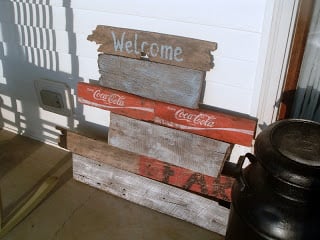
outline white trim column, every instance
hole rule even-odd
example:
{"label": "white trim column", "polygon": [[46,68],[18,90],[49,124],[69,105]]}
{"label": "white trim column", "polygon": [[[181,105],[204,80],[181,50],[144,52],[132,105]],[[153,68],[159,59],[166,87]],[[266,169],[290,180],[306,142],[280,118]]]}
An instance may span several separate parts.
{"label": "white trim column", "polygon": [[257,134],[266,126],[275,121],[277,116],[279,104],[287,68],[289,55],[297,13],[299,2],[299,0],[272,0],[267,3],[262,38],[256,78],[255,92],[252,103],[259,101],[257,110],[254,103],[251,111],[252,115],[256,115],[258,119],[258,123]]}

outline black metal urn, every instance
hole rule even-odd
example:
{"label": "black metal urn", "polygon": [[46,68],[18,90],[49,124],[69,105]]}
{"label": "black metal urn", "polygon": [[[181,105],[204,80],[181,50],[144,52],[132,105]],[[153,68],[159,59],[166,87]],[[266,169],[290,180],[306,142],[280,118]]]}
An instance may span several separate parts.
{"label": "black metal urn", "polygon": [[[240,157],[238,164],[237,178],[232,190],[232,202],[225,240],[287,239],[293,240],[300,239],[307,240],[320,239],[320,124],[315,122],[303,120],[282,120],[270,125],[258,135],[254,145],[254,155],[250,154]],[[252,162],[245,168],[241,168],[246,157]]]}

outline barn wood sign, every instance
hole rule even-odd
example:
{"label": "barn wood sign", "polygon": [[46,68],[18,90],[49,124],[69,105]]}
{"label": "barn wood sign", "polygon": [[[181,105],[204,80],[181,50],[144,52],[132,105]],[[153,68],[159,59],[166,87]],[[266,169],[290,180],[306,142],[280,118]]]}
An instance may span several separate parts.
{"label": "barn wood sign", "polygon": [[98,25],[91,35],[89,35],[87,39],[101,45],[99,46],[98,51],[108,54],[138,59],[147,59],[153,62],[162,63],[187,68],[205,71],[209,71],[213,66],[213,57],[211,52],[217,49],[217,43],[213,42],[171,35],[157,33],[130,29],[113,27],[109,26]]}

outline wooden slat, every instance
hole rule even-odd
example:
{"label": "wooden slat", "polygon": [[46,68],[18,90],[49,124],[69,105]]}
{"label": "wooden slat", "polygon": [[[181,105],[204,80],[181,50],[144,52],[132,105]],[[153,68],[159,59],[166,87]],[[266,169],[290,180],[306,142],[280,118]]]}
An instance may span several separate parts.
{"label": "wooden slat", "polygon": [[103,54],[98,58],[100,73],[101,73],[100,84],[103,86],[159,101],[170,103],[192,108],[197,108],[202,94],[205,73],[200,71],[188,69],[162,64],[115,56]]}
{"label": "wooden slat", "polygon": [[108,54],[128,57],[137,59],[141,59],[141,53],[146,53],[150,61],[155,62],[173,65],[181,67],[206,71],[210,70],[213,66],[213,58],[210,52],[216,50],[217,46],[216,42],[211,42],[189,38],[157,33],[136,30],[98,25],[92,34],[88,36],[88,40],[93,41],[100,45],[98,51]]}
{"label": "wooden slat", "polygon": [[140,156],[140,164],[139,175],[146,177],[174,186],[196,193],[218,199],[228,202],[231,202],[231,190],[234,179],[230,177],[219,175],[219,177],[212,177],[204,174],[198,173],[182,167],[180,167],[147,157]]}
{"label": "wooden slat", "polygon": [[189,133],[184,132],[145,122],[129,118],[111,113],[108,137],[108,141],[110,145],[146,156],[157,159],[204,174],[215,177],[220,173],[226,154],[230,148],[230,144]]}
{"label": "wooden slat", "polygon": [[66,144],[64,147],[74,153],[109,165],[127,171],[161,182],[214,198],[223,200],[229,202],[231,201],[231,187],[233,183],[233,178],[221,175],[217,178],[194,172],[188,169],[170,164],[165,162],[139,155],[108,145],[106,141],[97,140],[69,131],[65,131],[65,139]]}
{"label": "wooden slat", "polygon": [[[203,105],[200,105],[200,108],[196,110],[166,103],[155,101],[135,95],[100,86],[84,83],[78,83],[78,99],[80,103],[108,110],[114,113],[137,119],[151,121],[158,124],[203,136],[231,143],[247,146],[251,146],[255,134],[256,124],[257,120],[242,114],[228,112]],[[116,106],[105,99],[103,99],[114,94],[118,95],[118,99],[122,99],[123,106]],[[103,97],[96,97],[95,94],[97,91]]]}
{"label": "wooden slat", "polygon": [[144,98],[138,98],[137,96],[129,94],[108,88],[104,88],[96,85],[79,82],[78,85],[78,101],[81,103],[111,111],[115,113],[136,118],[143,120],[154,120],[154,101]]}
{"label": "wooden slat", "polygon": [[141,205],[186,221],[223,235],[225,234],[227,221],[229,210],[221,206],[216,202],[174,187],[164,184],[115,168],[106,164],[97,162],[73,153],[73,170],[74,178],[77,180],[117,196]]}
{"label": "wooden slat", "polygon": [[251,118],[241,116],[238,114],[231,114],[211,108],[212,109],[206,109],[203,105],[201,109],[195,110],[167,104],[159,102],[155,102],[155,117],[154,122],[162,125],[208,137],[215,139],[251,147],[256,127],[256,121]]}

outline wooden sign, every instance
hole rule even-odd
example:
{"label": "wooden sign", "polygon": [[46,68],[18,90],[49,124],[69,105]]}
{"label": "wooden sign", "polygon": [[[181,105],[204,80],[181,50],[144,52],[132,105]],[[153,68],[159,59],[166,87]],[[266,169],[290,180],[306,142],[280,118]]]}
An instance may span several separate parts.
{"label": "wooden sign", "polygon": [[73,153],[73,175],[74,179],[114,195],[135,203],[186,221],[215,232],[224,235],[226,231],[226,227],[229,213],[229,209],[221,206],[216,202],[192,193],[149,179],[137,175],[111,166],[104,163],[97,162],[79,155]]}
{"label": "wooden sign", "polygon": [[[256,126],[256,120],[236,113],[225,112],[221,110],[210,108],[202,105],[196,110],[156,101],[119,91],[95,85],[83,83],[78,83],[78,100],[82,103],[108,110],[115,113],[137,119],[151,121],[164,126],[177,129],[184,131],[211,138],[231,143],[247,146],[251,146],[254,137]],[[122,107],[107,100],[107,96],[111,96],[115,93],[121,100]],[[98,96],[94,95],[98,92]]]}
{"label": "wooden sign", "polygon": [[198,104],[202,95],[203,85],[205,73],[200,71],[188,69],[162,64],[154,63],[147,61],[141,61],[133,59],[102,54],[98,58],[100,73],[101,73],[100,84],[103,86],[134,94],[140,96],[155,100],[179,105],[191,108],[198,108]]}
{"label": "wooden sign", "polygon": [[216,50],[217,46],[216,42],[211,42],[189,38],[163,34],[136,30],[98,25],[91,35],[88,36],[88,40],[93,41],[100,45],[98,51],[108,54],[121,56],[138,59],[142,57],[146,58],[151,61],[161,63],[197,70],[208,71],[213,67],[213,57],[210,52]]}
{"label": "wooden sign", "polygon": [[224,113],[224,112],[211,109],[211,110],[203,108],[198,110],[195,110],[167,104],[159,102],[155,102],[155,117],[154,122],[162,125],[208,137],[215,139],[221,140],[226,142],[238,144],[251,147],[256,127],[256,122],[255,120],[235,115]]}
{"label": "wooden sign", "polygon": [[185,132],[129,118],[112,113],[110,116],[110,123],[108,135],[108,143],[113,146],[139,154],[167,162],[171,164],[186,168],[196,172],[215,177],[220,173],[222,167],[226,157],[230,151],[231,145],[227,143]]}
{"label": "wooden sign", "polygon": [[134,95],[129,94],[115,90],[101,87],[96,85],[84,83],[78,83],[78,101],[81,103],[111,111],[115,113],[139,119],[144,120],[154,120],[154,101],[144,98],[138,97]]}
{"label": "wooden sign", "polygon": [[217,178],[194,172],[186,168],[180,167],[161,161],[136,154],[111,146],[104,141],[94,139],[69,131],[64,130],[64,141],[66,145],[62,146],[74,153],[105,164],[155,180],[203,195],[229,202],[231,201],[231,187],[233,183],[233,178],[221,175]]}

